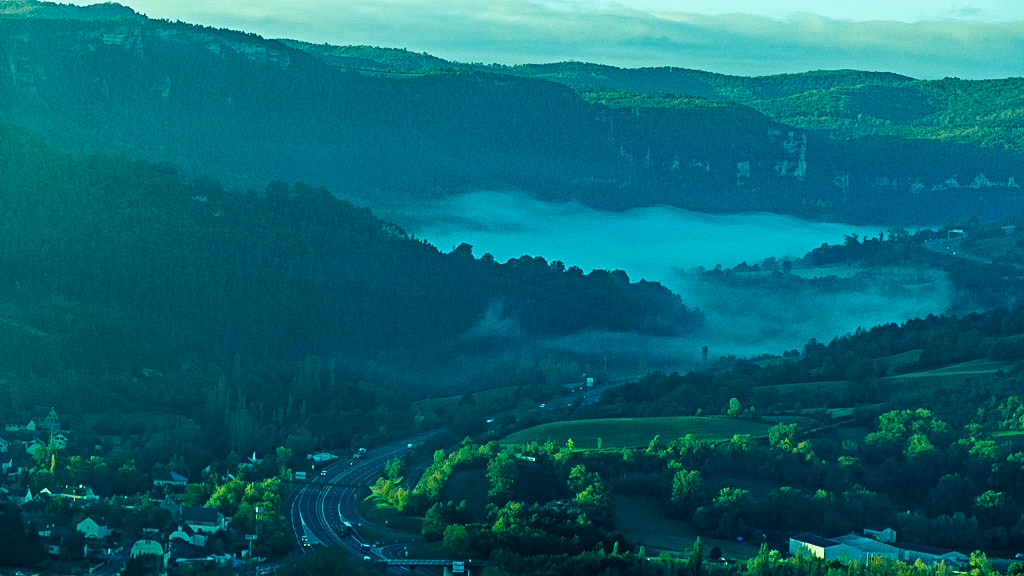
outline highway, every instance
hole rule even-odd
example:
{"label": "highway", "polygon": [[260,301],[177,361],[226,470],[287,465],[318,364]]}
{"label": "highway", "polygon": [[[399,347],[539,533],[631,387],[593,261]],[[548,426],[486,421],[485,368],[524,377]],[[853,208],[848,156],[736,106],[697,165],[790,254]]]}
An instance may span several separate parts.
{"label": "highway", "polygon": [[[285,506],[298,545],[308,552],[315,545],[345,548],[353,557],[377,560],[384,558],[384,553],[359,536],[357,527],[367,522],[358,514],[357,503],[360,490],[372,484],[378,478],[383,467],[387,461],[411,451],[442,430],[434,430],[375,448],[358,458],[340,460],[324,468],[321,475],[314,476],[308,482],[300,484],[290,493]],[[356,527],[353,531],[346,530],[345,521]]]}
{"label": "highway", "polygon": [[[356,559],[379,561],[404,557],[406,553],[406,545],[399,544],[377,548],[359,535],[359,527],[368,523],[358,512],[357,501],[361,490],[375,482],[387,461],[410,452],[444,429],[436,429],[374,448],[360,457],[340,460],[325,467],[322,472],[301,483],[293,483],[294,488],[285,502],[285,508],[298,545],[306,553],[311,553],[315,545],[344,548]],[[580,388],[541,404],[540,409],[554,410],[577,401],[587,404],[596,402],[605,389],[630,381],[636,381],[636,376],[615,379],[605,384],[587,388]],[[511,415],[519,418],[520,410],[513,409],[492,416]],[[351,524],[355,530],[347,530],[345,523]]]}

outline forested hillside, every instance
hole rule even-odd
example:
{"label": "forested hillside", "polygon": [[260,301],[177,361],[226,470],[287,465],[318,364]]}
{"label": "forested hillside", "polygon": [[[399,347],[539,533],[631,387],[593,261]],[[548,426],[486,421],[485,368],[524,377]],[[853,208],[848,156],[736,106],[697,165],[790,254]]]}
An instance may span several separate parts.
{"label": "forested hillside", "polygon": [[18,303],[17,309],[36,311],[28,318],[9,312],[6,321],[30,333],[59,335],[60,361],[55,364],[28,354],[6,359],[28,370],[157,368],[172,366],[189,354],[213,360],[238,354],[257,359],[299,360],[307,354],[332,355],[398,349],[434,352],[489,339],[508,343],[593,329],[675,334],[696,328],[702,319],[657,283],[630,283],[624,273],[589,272],[526,256],[500,265],[491,259],[474,260],[467,245],[447,255],[320,188],[276,182],[258,193],[234,194],[210,179],[189,180],[173,167],[99,157],[79,161],[55,152],[9,126],[0,126],[0,168],[5,176],[0,185],[3,294]]}
{"label": "forested hillside", "polygon": [[850,70],[823,71],[755,77],[733,76],[698,70],[671,67],[626,69],[592,63],[564,62],[538,65],[531,64],[507,67],[494,67],[513,75],[547,79],[572,86],[654,93],[669,93],[742,103],[772,100],[819,90],[867,85],[900,86],[914,79],[893,73]]}
{"label": "forested hillside", "polygon": [[[73,416],[83,446],[109,432],[123,437],[116,458],[133,463],[128,471],[86,479],[109,490],[139,490],[172,459],[191,474],[232,450],[264,452],[286,444],[298,458],[321,445],[350,446],[439,425],[437,416],[411,413],[411,402],[436,393],[464,393],[493,386],[521,387],[518,398],[530,398],[577,376],[586,356],[547,352],[542,341],[592,330],[666,335],[686,333],[702,325],[702,315],[657,283],[631,283],[623,272],[587,272],[528,256],[498,264],[490,258],[474,259],[467,245],[445,254],[321,188],[276,182],[246,194],[227,190],[212,179],[188,179],[175,167],[109,157],[72,158],[7,125],[0,125],[0,349],[0,405],[19,412],[43,402]],[[442,422],[458,431],[461,418],[444,414]]]}
{"label": "forested hillside", "polygon": [[[738,77],[677,68],[624,69],[596,64],[569,62],[565,63],[503,67],[476,67],[524,77],[546,79],[572,86],[583,93],[589,90],[643,93],[662,93],[732,102],[750,106],[776,122],[842,139],[870,136],[897,136],[903,139],[924,139],[974,144],[984,147],[1021,152],[1021,78],[971,81],[954,78],[926,81],[890,73],[849,70],[820,71],[757,77]],[[375,52],[377,59],[387,53]]]}
{"label": "forested hillside", "polygon": [[[922,224],[976,216],[989,221],[1019,202],[1021,152],[963,132],[959,138],[920,140],[916,131],[873,131],[875,139],[843,140],[819,130],[823,125],[847,123],[842,114],[811,122],[792,99],[817,98],[820,93],[864,90],[871,102],[890,99],[878,90],[905,90],[910,79],[888,74],[841,72],[744,79],[674,70],[619,71],[568,65],[523,77],[529,69],[453,65],[426,55],[362,47],[345,49],[266,40],[254,35],[149,19],[109,7],[69,12],[37,3],[9,3],[0,24],[0,62],[7,63],[0,78],[0,117],[42,136],[55,147],[74,154],[115,152],[182,165],[192,174],[212,173],[227,181],[249,184],[300,180],[380,206],[481,188],[513,188],[550,200],[575,199],[596,207],[618,209],[658,204],[715,212],[763,210],[809,217],[888,224]],[[1006,99],[961,100],[964,114],[991,117],[994,124],[1014,109]],[[575,84],[585,70],[622,79],[574,89],[548,78]],[[813,105],[814,113],[827,115],[831,108]],[[785,110],[771,111],[774,102],[789,103]],[[668,97],[644,90],[674,90]],[[693,92],[705,101],[678,95]],[[564,77],[562,68],[581,71]]]}

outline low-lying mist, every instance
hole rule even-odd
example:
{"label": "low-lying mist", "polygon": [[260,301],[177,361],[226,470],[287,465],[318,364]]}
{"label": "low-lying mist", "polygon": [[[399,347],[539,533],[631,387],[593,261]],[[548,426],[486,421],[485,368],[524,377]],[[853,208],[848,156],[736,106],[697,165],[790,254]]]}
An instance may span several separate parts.
{"label": "low-lying mist", "polygon": [[747,356],[802,348],[810,337],[823,341],[855,330],[947,310],[953,290],[942,272],[879,271],[859,276],[857,281],[830,283],[827,288],[813,282],[789,282],[783,287],[766,289],[760,284],[726,283],[707,278],[698,268],[732,267],[742,262],[757,264],[767,258],[796,259],[824,243],[841,244],[847,235],[876,236],[882,228],[800,220],[794,217],[763,213],[725,215],[696,213],[671,207],[640,208],[619,213],[600,211],[574,202],[548,203],[522,195],[494,192],[474,192],[424,204],[403,212],[385,215],[416,236],[446,251],[464,242],[472,245],[475,257],[489,253],[499,262],[526,254],[581,267],[586,272],[594,269],[625,270],[633,281],[643,279],[657,281],[681,295],[685,304],[703,309],[708,323],[703,333],[682,339],[638,338],[621,334],[589,334],[548,343],[553,347],[625,356],[646,356],[654,363],[684,366],[700,359],[702,346],[708,345],[710,358],[731,354]]}
{"label": "low-lying mist", "polygon": [[415,235],[447,252],[463,242],[473,245],[475,257],[490,252],[498,262],[524,255],[541,256],[550,261],[560,260],[568,266],[575,265],[586,271],[594,269],[625,270],[633,281],[644,279],[661,282],[671,288],[676,271],[702,266],[712,268],[719,264],[728,268],[744,261],[753,264],[769,257],[796,258],[825,243],[842,243],[845,234],[877,235],[881,228],[805,221],[794,217],[765,213],[731,215],[698,213],[665,206],[632,209],[624,212],[601,211],[573,202],[551,203],[516,194],[493,192],[474,192],[416,206],[415,211],[384,215]]}

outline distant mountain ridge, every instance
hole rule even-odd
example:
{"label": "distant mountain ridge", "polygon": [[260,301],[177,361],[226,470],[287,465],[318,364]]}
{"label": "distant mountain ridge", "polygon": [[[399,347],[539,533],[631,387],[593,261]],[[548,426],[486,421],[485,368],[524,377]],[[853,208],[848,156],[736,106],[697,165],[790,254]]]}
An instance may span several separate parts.
{"label": "distant mountain ridge", "polygon": [[[548,200],[574,199],[592,206],[618,210],[658,203],[711,212],[769,211],[813,218],[892,224],[922,224],[971,217],[994,219],[1019,203],[1024,160],[1010,121],[1016,117],[1010,84],[965,84],[965,90],[985,86],[996,96],[966,100],[980,111],[930,105],[931,128],[922,127],[912,104],[934,85],[891,74],[842,71],[746,79],[678,69],[625,70],[577,63],[516,67],[465,65],[391,49],[345,48],[269,40],[250,34],[147,19],[116,5],[72,9],[25,0],[0,4],[0,119],[28,128],[58,148],[77,154],[112,152],[179,164],[195,174],[210,173],[236,186],[261,186],[269,180],[301,180],[377,206],[481,188],[515,188]],[[981,132],[967,128],[975,115],[988,123]]]}

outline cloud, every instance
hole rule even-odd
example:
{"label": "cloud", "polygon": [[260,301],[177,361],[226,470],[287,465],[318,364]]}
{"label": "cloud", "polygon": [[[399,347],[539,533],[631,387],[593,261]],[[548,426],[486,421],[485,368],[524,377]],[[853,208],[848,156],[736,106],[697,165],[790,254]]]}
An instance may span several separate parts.
{"label": "cloud", "polygon": [[[737,75],[759,75],[845,68],[892,71],[920,78],[955,76],[966,78],[998,78],[1024,75],[1020,59],[1006,57],[1024,50],[1024,21],[941,19],[907,22],[892,20],[861,21],[829,18],[808,13],[775,17],[734,13],[713,15],[661,10],[665,2],[645,1],[646,10],[614,2],[581,2],[514,0],[471,1],[383,0],[374,3],[327,0],[288,2],[261,0],[241,3],[225,0],[138,0],[132,6],[150,15],[254,32],[269,37],[285,37],[340,45],[359,44],[404,48],[458,61],[513,64],[577,60],[627,67],[676,66]],[[975,4],[952,6],[942,14],[986,15],[992,10]]]}

